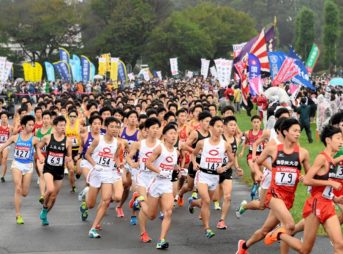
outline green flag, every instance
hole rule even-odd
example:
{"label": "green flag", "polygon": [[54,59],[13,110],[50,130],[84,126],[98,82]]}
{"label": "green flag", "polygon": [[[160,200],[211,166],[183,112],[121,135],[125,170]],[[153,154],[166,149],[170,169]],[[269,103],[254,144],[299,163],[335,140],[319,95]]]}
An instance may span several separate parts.
{"label": "green flag", "polygon": [[305,65],[307,69],[309,74],[311,74],[317,62],[318,58],[320,54],[320,51],[318,47],[314,42],[311,49],[311,50],[307,59]]}

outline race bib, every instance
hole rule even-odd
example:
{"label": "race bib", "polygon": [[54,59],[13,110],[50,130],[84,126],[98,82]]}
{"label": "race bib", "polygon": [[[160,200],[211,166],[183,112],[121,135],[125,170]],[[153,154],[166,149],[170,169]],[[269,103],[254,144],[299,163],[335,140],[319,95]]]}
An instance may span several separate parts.
{"label": "race bib", "polygon": [[294,186],[296,182],[297,177],[297,173],[276,172],[275,177],[275,181],[276,185],[287,186]]}
{"label": "race bib", "polygon": [[100,166],[105,167],[110,167],[110,164],[111,158],[99,156],[99,161],[96,163]]}
{"label": "race bib", "polygon": [[337,170],[335,177],[335,178],[342,179],[343,179],[343,166],[342,165],[338,165]]}
{"label": "race bib", "polygon": [[73,147],[78,146],[78,139],[75,137],[71,137],[72,143],[72,145]]}
{"label": "race bib", "polygon": [[14,157],[18,159],[29,159],[30,155],[30,149],[29,147],[17,146],[16,146],[14,154]]}
{"label": "race bib", "polygon": [[52,166],[62,166],[63,164],[63,155],[65,154],[60,153],[56,153],[50,152],[47,159],[47,163]]}
{"label": "race bib", "polygon": [[228,157],[225,156],[223,159],[223,161],[222,165],[226,165],[228,162]]}
{"label": "race bib", "polygon": [[322,198],[323,197],[327,199],[332,200],[334,196],[333,192],[333,188],[330,186],[326,186],[322,194]]}
{"label": "race bib", "polygon": [[46,145],[45,145],[41,148],[41,152],[46,152]]}
{"label": "race bib", "polygon": [[256,151],[257,153],[261,153],[263,150],[263,148],[261,144],[259,146],[258,144]]}
{"label": "race bib", "polygon": [[0,143],[4,143],[8,140],[8,136],[6,135],[0,135]]}

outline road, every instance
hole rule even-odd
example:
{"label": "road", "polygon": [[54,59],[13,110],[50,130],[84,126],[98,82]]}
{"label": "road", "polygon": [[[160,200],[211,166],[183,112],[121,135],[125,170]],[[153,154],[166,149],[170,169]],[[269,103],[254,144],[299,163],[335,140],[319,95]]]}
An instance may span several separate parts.
{"label": "road", "polygon": [[[79,202],[76,194],[69,193],[69,182],[65,178],[63,187],[55,205],[49,216],[50,226],[42,227],[39,218],[41,206],[38,201],[39,191],[36,173],[34,175],[28,197],[23,199],[22,208],[22,213],[25,223],[24,225],[16,225],[13,197],[14,190],[10,172],[8,172],[5,183],[0,183],[0,254],[7,253],[37,253],[41,254],[48,253],[69,253],[73,254],[84,253],[109,253],[132,254],[140,253],[144,254],[158,253],[155,247],[160,228],[160,220],[158,219],[148,224],[148,232],[153,239],[152,243],[144,244],[139,241],[139,227],[129,225],[129,209],[125,208],[125,215],[123,219],[116,218],[113,205],[108,212],[104,221],[101,239],[88,239],[88,232],[91,222],[95,215],[95,210],[91,211],[88,221],[81,223],[79,211]],[[212,211],[211,218],[211,224],[216,234],[214,238],[208,239],[204,236],[201,221],[197,219],[198,209],[193,216],[188,213],[187,207],[174,209],[171,228],[167,240],[171,243],[167,253],[183,253],[194,254],[217,253],[234,254],[236,250],[236,244],[239,239],[246,239],[264,222],[267,212],[246,212],[241,220],[235,219],[234,210],[242,199],[246,199],[250,196],[247,186],[236,179],[234,183],[232,206],[227,222],[229,226],[228,230],[222,231],[215,229],[216,223],[219,217],[219,211]],[[332,248],[327,238],[319,237],[312,253],[318,254],[327,253],[332,253]],[[267,247],[260,243],[254,246],[249,250],[250,254],[278,253],[278,244],[272,247]],[[78,180],[77,184],[79,191],[83,185],[83,180]],[[10,165],[12,156],[7,164]]]}

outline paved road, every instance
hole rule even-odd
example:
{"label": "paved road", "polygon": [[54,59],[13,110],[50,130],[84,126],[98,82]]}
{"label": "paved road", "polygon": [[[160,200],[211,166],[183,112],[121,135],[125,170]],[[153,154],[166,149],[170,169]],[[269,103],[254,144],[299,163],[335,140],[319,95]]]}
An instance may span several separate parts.
{"label": "paved road", "polygon": [[[129,210],[125,209],[126,216],[122,219],[116,218],[113,206],[104,220],[102,239],[89,239],[87,235],[91,221],[94,217],[94,211],[91,211],[88,222],[81,222],[79,215],[79,204],[76,194],[69,193],[69,183],[65,180],[64,185],[53,210],[49,215],[50,226],[42,228],[39,218],[39,214],[41,206],[38,202],[39,190],[34,176],[28,197],[23,200],[22,213],[25,223],[24,225],[16,225],[13,198],[13,186],[10,174],[7,174],[6,183],[0,183],[0,254],[5,253],[69,253],[73,254],[84,253],[117,253],[124,254],[143,253],[159,253],[155,248],[156,240],[159,234],[160,224],[159,219],[148,224],[148,232],[153,239],[152,243],[144,244],[138,240],[139,233],[138,226],[129,226]],[[190,215],[185,207],[174,209],[173,220],[168,239],[170,246],[168,253],[187,253],[191,254],[220,253],[234,254],[236,250],[236,244],[239,239],[245,239],[262,224],[267,212],[248,212],[240,221],[235,218],[233,209],[231,209],[228,221],[229,229],[225,231],[215,230],[216,236],[210,240],[204,237],[201,224],[196,215]],[[249,197],[248,188],[235,179],[232,204],[235,208],[241,200]],[[313,253],[320,254],[333,252],[327,238],[319,238]],[[248,251],[252,254],[278,253],[278,245],[266,248],[261,242]],[[214,229],[219,216],[219,212],[213,210],[211,224]],[[80,179],[77,183],[79,190],[83,186]]]}

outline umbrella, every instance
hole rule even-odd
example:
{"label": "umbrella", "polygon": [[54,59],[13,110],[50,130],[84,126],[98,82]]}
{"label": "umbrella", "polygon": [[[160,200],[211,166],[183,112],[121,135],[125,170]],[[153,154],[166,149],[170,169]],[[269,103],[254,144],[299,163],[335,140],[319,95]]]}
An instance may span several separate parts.
{"label": "umbrella", "polygon": [[103,76],[98,74],[99,75],[95,75],[94,78],[94,79],[98,80],[102,80],[105,78]]}
{"label": "umbrella", "polygon": [[278,98],[278,101],[281,103],[288,103],[290,101],[290,97],[289,96],[285,90],[279,87],[272,87],[268,89],[264,92],[264,93],[267,98],[270,99]]}
{"label": "umbrella", "polygon": [[334,86],[343,86],[343,78],[334,78],[330,80],[329,85]]}

